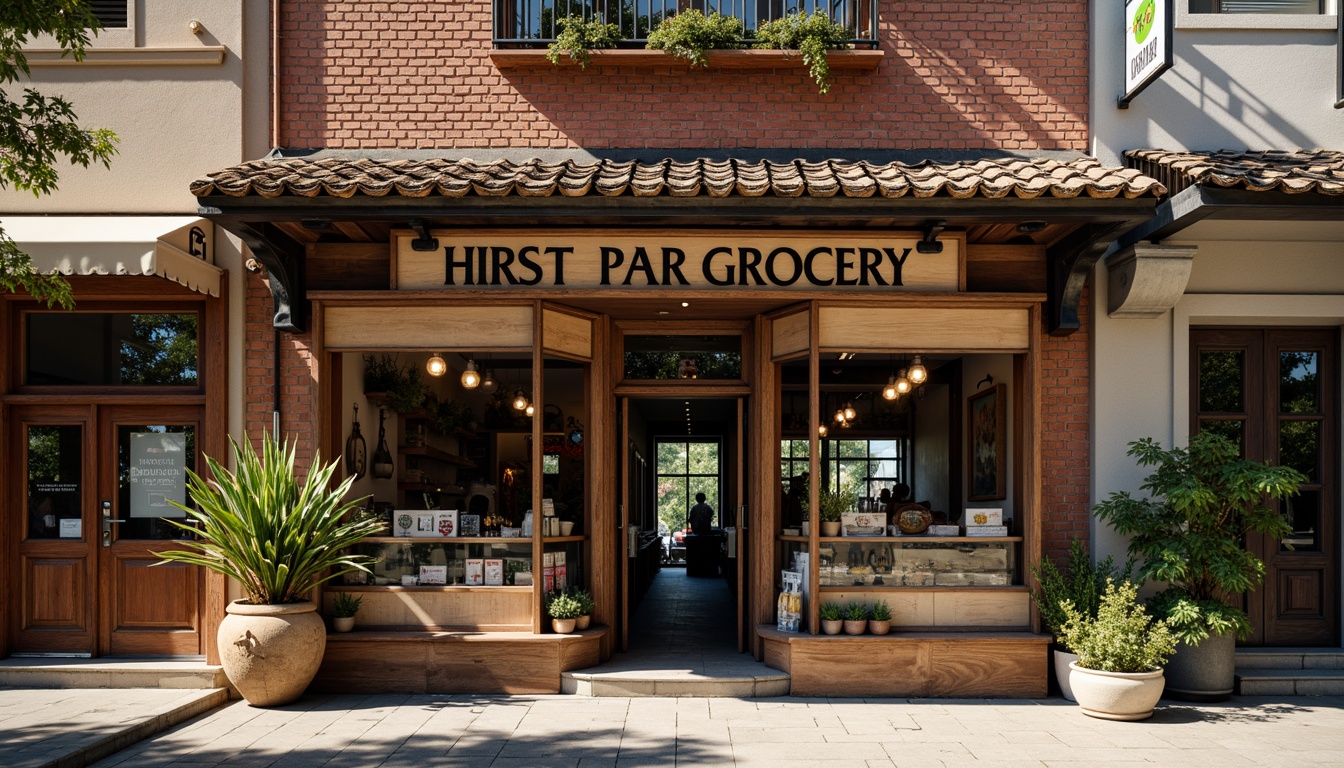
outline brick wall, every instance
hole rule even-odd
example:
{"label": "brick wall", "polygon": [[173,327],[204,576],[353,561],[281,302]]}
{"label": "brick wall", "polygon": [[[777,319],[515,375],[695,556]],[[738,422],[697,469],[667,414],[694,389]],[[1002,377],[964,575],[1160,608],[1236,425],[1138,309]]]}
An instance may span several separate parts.
{"label": "brick wall", "polygon": [[365,148],[567,147],[602,148],[762,148],[967,149],[1087,149],[1088,2],[881,3],[879,37],[886,57],[875,72],[837,73],[829,95],[822,96],[803,69],[688,72],[685,66],[646,68],[544,67],[502,72],[491,62],[491,3],[487,0],[443,2],[322,2],[300,0],[282,3],[280,146],[294,147]]}
{"label": "brick wall", "polygon": [[[246,339],[245,408],[244,427],[248,438],[259,448],[263,434],[272,428],[275,333],[272,325],[273,303],[265,277],[249,274],[246,278]],[[311,351],[311,334],[283,334],[279,336],[280,347],[281,437],[297,442],[295,467],[305,475],[317,448],[317,371]]]}
{"label": "brick wall", "polygon": [[1067,337],[1045,337],[1042,346],[1042,458],[1043,483],[1042,513],[1044,519],[1042,549],[1045,556],[1061,561],[1066,557],[1070,541],[1076,537],[1087,540],[1089,535],[1090,417],[1089,327],[1087,323],[1089,295],[1085,293],[1077,312],[1083,323],[1079,330]]}

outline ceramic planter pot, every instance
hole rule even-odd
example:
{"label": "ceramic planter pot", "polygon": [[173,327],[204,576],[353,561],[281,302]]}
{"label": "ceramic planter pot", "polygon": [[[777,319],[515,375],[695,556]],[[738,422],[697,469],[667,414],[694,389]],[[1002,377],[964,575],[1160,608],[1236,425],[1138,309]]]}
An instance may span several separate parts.
{"label": "ceramic planter pot", "polygon": [[332,621],[334,632],[344,633],[352,631],[355,625],[355,621],[354,617],[333,617]]}
{"label": "ceramic planter pot", "polygon": [[1163,692],[1165,682],[1162,670],[1140,673],[1108,672],[1083,668],[1076,661],[1070,664],[1070,686],[1083,713],[1096,718],[1127,721],[1140,720],[1150,717]]}
{"label": "ceramic planter pot", "polygon": [[569,634],[574,632],[578,620],[573,618],[567,619],[552,618],[552,625],[554,632],[558,634]]}
{"label": "ceramic planter pot", "polygon": [[231,683],[250,704],[261,707],[282,705],[300,697],[318,671],[325,649],[326,627],[313,602],[273,605],[253,605],[236,600],[227,607],[227,615],[220,624],[217,642],[223,668]]}
{"label": "ceramic planter pot", "polygon": [[867,628],[867,620],[843,620],[843,626],[844,632],[848,635],[863,635]]}
{"label": "ceramic planter pot", "polygon": [[1235,635],[1229,634],[1211,635],[1196,646],[1191,646],[1184,642],[1178,642],[1174,654],[1165,666],[1166,694],[1169,698],[1197,702],[1214,702],[1227,700],[1233,692],[1235,681]]}
{"label": "ceramic planter pot", "polygon": [[890,633],[891,623],[889,620],[878,620],[870,619],[868,622],[868,633],[875,635],[886,635]]}
{"label": "ceramic planter pot", "polygon": [[820,522],[820,532],[823,537],[835,537],[839,535],[841,522]]}
{"label": "ceramic planter pot", "polygon": [[581,631],[589,628],[591,621],[591,615],[586,614],[577,618],[575,628]]}
{"label": "ceramic planter pot", "polygon": [[1052,654],[1054,671],[1061,690],[1061,695],[1068,701],[1076,702],[1070,683],[1070,664],[1078,660],[1077,654],[1057,649],[1053,649]]}
{"label": "ceramic planter pot", "polygon": [[841,620],[822,620],[821,624],[824,634],[831,635],[836,635],[841,632],[844,622]]}

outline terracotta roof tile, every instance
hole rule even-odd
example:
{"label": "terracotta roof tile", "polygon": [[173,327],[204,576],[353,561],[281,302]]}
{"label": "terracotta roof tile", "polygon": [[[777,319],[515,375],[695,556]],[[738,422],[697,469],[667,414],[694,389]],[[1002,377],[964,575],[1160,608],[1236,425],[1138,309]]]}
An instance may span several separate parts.
{"label": "terracotta roof tile", "polygon": [[1174,194],[1194,184],[1203,184],[1226,188],[1239,188],[1251,191],[1279,191],[1290,194],[1314,192],[1327,195],[1344,195],[1344,151],[1311,150],[1295,151],[1241,151],[1231,150],[1209,151],[1171,151],[1147,149],[1127,152],[1125,157],[1137,172],[1162,179]]}
{"label": "terracotta roof tile", "polygon": [[[545,162],[535,159],[524,162],[433,159],[426,160],[325,157],[256,160],[219,171],[192,182],[191,191],[195,196],[321,197],[386,196],[501,197],[666,196],[819,197],[887,197],[1020,198],[1089,196],[1095,198],[1161,196],[1167,191],[1161,183],[1137,169],[1104,167],[1094,159],[990,159],[944,163],[881,163],[841,161],[664,160],[652,164],[615,160]],[[1330,170],[1285,171],[1261,167],[1246,184],[1279,185],[1295,191],[1330,183],[1344,190],[1339,158]],[[1198,166],[1197,161],[1183,160],[1180,167]]]}

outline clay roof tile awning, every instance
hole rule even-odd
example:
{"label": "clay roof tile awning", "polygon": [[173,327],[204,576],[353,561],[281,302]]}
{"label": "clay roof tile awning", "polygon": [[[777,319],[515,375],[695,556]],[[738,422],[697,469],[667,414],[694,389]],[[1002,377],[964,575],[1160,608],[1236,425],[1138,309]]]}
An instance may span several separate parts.
{"label": "clay roof tile awning", "polygon": [[[384,159],[324,157],[317,159],[263,159],[226,168],[191,183],[194,196],[339,198],[392,196],[461,198],[468,197],[634,196],[645,197],[775,197],[786,198],[949,197],[957,199],[1122,198],[1162,197],[1167,190],[1159,180],[1137,170],[1104,166],[1091,157],[1068,160],[1015,158],[949,162],[788,161],[706,160],[664,160],[660,163],[611,160],[544,162],[535,159],[523,162],[432,159]],[[1333,184],[1344,185],[1337,165]],[[1277,183],[1300,184],[1294,177]]]}
{"label": "clay roof tile awning", "polygon": [[1316,150],[1290,151],[1247,151],[1231,150],[1209,151],[1176,151],[1145,149],[1127,152],[1126,156],[1136,172],[1161,179],[1173,195],[1195,184],[1257,192],[1280,192],[1288,194],[1318,193],[1324,195],[1344,195],[1344,151]]}

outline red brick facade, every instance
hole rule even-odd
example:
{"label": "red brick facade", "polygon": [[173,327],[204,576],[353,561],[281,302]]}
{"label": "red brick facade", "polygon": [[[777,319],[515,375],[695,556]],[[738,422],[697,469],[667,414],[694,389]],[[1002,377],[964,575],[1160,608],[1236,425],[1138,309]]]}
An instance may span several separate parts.
{"label": "red brick facade", "polygon": [[[247,437],[259,447],[262,435],[273,427],[275,345],[277,336],[273,328],[273,302],[265,277],[249,274],[246,279],[246,359],[244,410],[244,427]],[[317,396],[318,372],[311,351],[311,335],[280,333],[279,338],[280,347],[281,417],[280,435],[296,442],[296,466],[305,474],[317,449],[318,421]]]}
{"label": "red brick facade", "polygon": [[667,148],[1058,149],[1084,151],[1087,145],[1088,3],[1081,0],[1027,4],[1007,2],[914,3],[885,0],[879,8],[882,63],[875,72],[836,73],[829,95],[821,95],[803,68],[688,72],[686,67],[616,68],[539,67],[502,73],[491,60],[491,3],[487,0],[451,2],[286,2],[282,4],[280,145],[291,147],[363,148],[566,147],[601,148]]}
{"label": "red brick facade", "polygon": [[1042,383],[1041,410],[1042,418],[1041,463],[1043,475],[1042,508],[1043,524],[1042,549],[1045,556],[1062,562],[1073,538],[1089,539],[1090,500],[1090,331],[1087,321],[1089,296],[1085,294],[1077,311],[1083,327],[1068,337],[1045,337],[1042,346]]}

